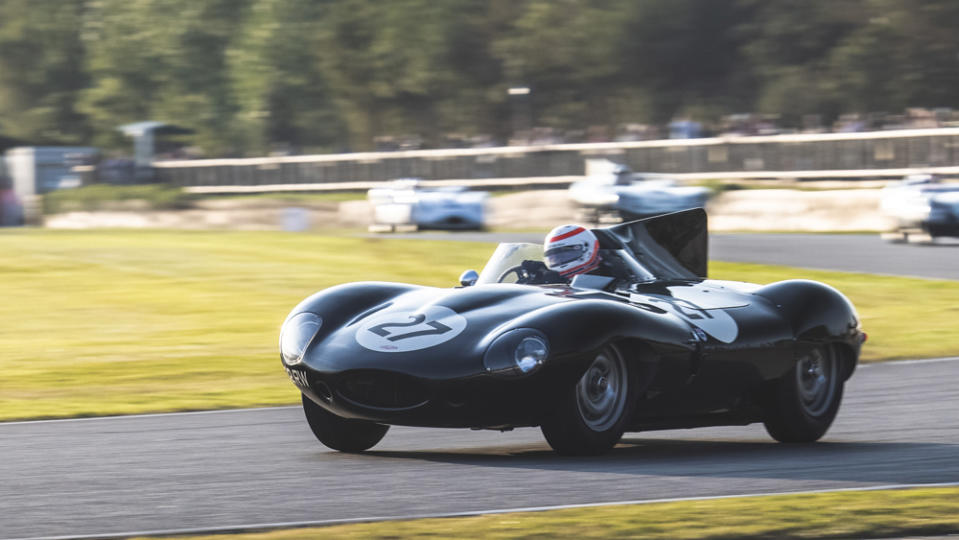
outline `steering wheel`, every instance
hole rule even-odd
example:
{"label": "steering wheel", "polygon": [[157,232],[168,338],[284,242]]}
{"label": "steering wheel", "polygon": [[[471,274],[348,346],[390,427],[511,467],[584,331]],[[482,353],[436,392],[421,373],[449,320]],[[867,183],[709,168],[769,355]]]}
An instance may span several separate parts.
{"label": "steering wheel", "polygon": [[[506,282],[513,283],[519,283],[525,280],[529,279],[529,275],[525,268],[521,265],[517,265],[508,269],[501,273],[497,280],[497,283],[502,283]],[[512,281],[507,281],[507,278],[512,274],[516,274],[516,279]]]}

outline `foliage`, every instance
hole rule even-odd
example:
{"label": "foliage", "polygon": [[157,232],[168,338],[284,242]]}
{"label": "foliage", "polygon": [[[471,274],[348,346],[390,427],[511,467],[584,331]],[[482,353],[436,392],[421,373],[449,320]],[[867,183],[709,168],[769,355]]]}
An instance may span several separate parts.
{"label": "foliage", "polygon": [[99,0],[86,3],[84,40],[87,50],[87,62],[92,84],[82,92],[81,102],[96,131],[98,145],[108,145],[118,141],[117,127],[126,123],[157,119],[195,129],[198,143],[212,153],[223,155],[237,154],[241,143],[233,126],[238,110],[230,84],[226,51],[246,10],[247,0],[145,0],[137,2],[122,0]]}
{"label": "foliage", "polygon": [[338,136],[344,129],[316,51],[322,50],[317,33],[323,11],[322,4],[311,0],[261,0],[252,4],[249,12],[240,25],[240,34],[227,51],[228,69],[238,106],[237,123],[241,136],[241,147],[250,152],[265,154],[273,150],[310,151],[338,149]]}
{"label": "foliage", "polygon": [[[608,134],[625,123],[665,123],[677,117],[709,122],[734,112],[775,113],[786,126],[800,127],[806,115],[818,115],[825,124],[843,113],[901,112],[908,107],[959,107],[959,32],[959,5],[950,0],[654,0],[393,0],[384,3],[367,0],[7,0],[0,4],[0,133],[34,143],[61,142],[121,149],[129,144],[115,128],[124,123],[157,119],[193,129],[195,146],[209,156],[371,149],[377,137],[420,137],[426,146],[442,146],[448,136],[490,135],[502,143],[518,129],[541,125],[568,132],[602,126]],[[526,98],[507,95],[513,85],[532,89]]]}
{"label": "foliage", "polygon": [[79,29],[84,2],[80,0],[4,0],[0,5],[0,134],[15,138],[46,143],[75,144],[83,141],[88,134],[86,122],[76,107],[80,91],[88,84],[87,75],[83,68],[84,50],[81,43]]}

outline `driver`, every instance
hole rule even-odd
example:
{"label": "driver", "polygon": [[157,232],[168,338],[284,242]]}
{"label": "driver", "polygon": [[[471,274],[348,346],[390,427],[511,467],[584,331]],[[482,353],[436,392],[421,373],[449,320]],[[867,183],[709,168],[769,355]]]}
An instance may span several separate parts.
{"label": "driver", "polygon": [[586,273],[594,270],[600,266],[599,242],[594,233],[584,227],[577,225],[562,225],[549,232],[544,241],[544,255],[545,263],[548,269],[559,273],[563,278],[570,280],[576,275]]}

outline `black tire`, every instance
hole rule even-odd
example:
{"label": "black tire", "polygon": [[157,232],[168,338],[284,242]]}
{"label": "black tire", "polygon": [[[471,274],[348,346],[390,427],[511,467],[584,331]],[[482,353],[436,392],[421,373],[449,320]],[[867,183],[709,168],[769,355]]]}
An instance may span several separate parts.
{"label": "black tire", "polygon": [[617,444],[624,432],[636,400],[635,370],[631,370],[619,348],[611,344],[606,346],[597,353],[581,379],[561,397],[557,408],[541,423],[541,430],[550,446],[558,453],[564,455],[599,455],[607,452]]}
{"label": "black tire", "polygon": [[389,426],[360,420],[347,419],[337,416],[318,405],[306,396],[302,395],[303,408],[310,427],[317,439],[323,444],[329,448],[343,452],[354,453],[365,451],[378,443],[387,433]]}
{"label": "black tire", "polygon": [[787,443],[805,443],[817,441],[825,434],[838,412],[844,389],[842,360],[835,347],[828,345],[823,345],[813,349],[803,357],[776,383],[764,422],[767,432],[777,441]]}

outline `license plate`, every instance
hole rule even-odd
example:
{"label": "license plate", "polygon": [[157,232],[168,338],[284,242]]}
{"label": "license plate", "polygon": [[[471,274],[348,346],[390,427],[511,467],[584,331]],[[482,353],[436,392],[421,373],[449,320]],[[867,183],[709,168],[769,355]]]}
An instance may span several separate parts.
{"label": "license plate", "polygon": [[297,386],[304,389],[309,389],[310,387],[307,376],[306,372],[302,371],[285,368],[286,371],[293,383]]}

